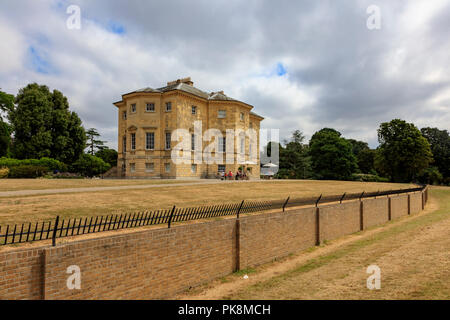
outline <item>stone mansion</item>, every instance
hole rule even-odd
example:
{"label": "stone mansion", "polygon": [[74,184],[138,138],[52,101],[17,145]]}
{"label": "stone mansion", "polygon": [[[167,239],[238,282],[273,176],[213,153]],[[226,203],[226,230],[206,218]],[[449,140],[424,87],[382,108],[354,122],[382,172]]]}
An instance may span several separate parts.
{"label": "stone mansion", "polygon": [[[233,175],[239,170],[243,171],[252,179],[260,179],[259,133],[262,117],[252,112],[253,106],[226,96],[223,91],[208,93],[194,87],[190,77],[170,82],[165,86],[157,89],[145,88],[122,95],[122,100],[114,103],[118,110],[118,176],[129,178],[209,178],[216,177],[218,173],[232,171]],[[172,150],[178,145],[172,134],[178,129],[184,129],[189,135],[188,149],[190,159],[181,163],[174,161]],[[204,152],[206,146],[215,143],[215,147],[211,154],[218,160],[213,163],[204,161]],[[204,135],[211,131],[210,128],[222,134],[206,141]],[[242,131],[255,133],[255,139],[242,135]],[[230,129],[241,134],[230,137],[227,133]]]}

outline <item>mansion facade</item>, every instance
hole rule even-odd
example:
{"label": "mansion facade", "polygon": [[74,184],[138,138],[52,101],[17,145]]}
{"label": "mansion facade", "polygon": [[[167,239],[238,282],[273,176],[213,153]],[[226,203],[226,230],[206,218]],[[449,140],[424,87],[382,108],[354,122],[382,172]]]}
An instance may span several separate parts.
{"label": "mansion facade", "polygon": [[[194,87],[190,78],[167,82],[167,86],[155,89],[146,88],[122,95],[122,100],[114,103],[118,110],[118,176],[128,178],[215,178],[219,173],[232,171],[234,176],[238,170],[246,173],[250,179],[260,179],[259,142],[260,123],[264,118],[252,112],[253,106],[226,96],[223,91],[208,93]],[[193,155],[181,163],[174,158],[173,150],[178,145],[173,134],[181,129],[190,137],[186,153]],[[217,143],[211,154],[218,161],[205,161],[205,147],[211,143]],[[221,137],[216,136],[209,141],[204,141],[209,132],[221,133]],[[235,136],[226,135],[230,130],[241,133]],[[255,132],[254,139],[242,132]]]}

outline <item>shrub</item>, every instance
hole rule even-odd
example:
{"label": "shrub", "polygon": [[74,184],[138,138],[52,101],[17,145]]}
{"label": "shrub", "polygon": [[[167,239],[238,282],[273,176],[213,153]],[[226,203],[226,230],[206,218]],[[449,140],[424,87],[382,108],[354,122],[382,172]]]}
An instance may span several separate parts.
{"label": "shrub", "polygon": [[0,179],[2,179],[7,178],[9,173],[9,169],[7,168],[0,168]]}
{"label": "shrub", "polygon": [[84,179],[85,177],[80,175],[76,173],[62,172],[58,172],[60,173],[54,173],[45,175],[43,178],[46,179]]}
{"label": "shrub", "polygon": [[351,180],[355,181],[368,182],[389,182],[389,179],[387,178],[381,177],[377,175],[371,174],[358,174],[356,173],[351,175]]}
{"label": "shrub", "polygon": [[85,179],[85,177],[77,174],[72,174],[74,175],[55,175],[51,178],[56,179]]}
{"label": "shrub", "polygon": [[71,171],[87,176],[91,177],[93,176],[102,174],[109,170],[112,167],[107,163],[106,163],[100,158],[93,156],[89,154],[82,154],[78,160],[73,163],[71,167]]}
{"label": "shrub", "polygon": [[53,171],[54,170],[63,171],[67,171],[67,165],[55,159],[44,157],[37,161],[40,163],[37,165],[46,167]]}
{"label": "shrub", "polygon": [[9,178],[35,178],[43,176],[48,170],[48,168],[46,167],[40,166],[26,165],[22,165],[20,166],[14,166],[9,169]]}
{"label": "shrub", "polygon": [[450,177],[447,177],[443,179],[443,184],[446,185],[450,186]]}
{"label": "shrub", "polygon": [[117,166],[117,162],[118,154],[116,150],[107,148],[105,148],[100,150],[95,153],[95,156],[100,158],[107,163],[110,164],[111,167]]}
{"label": "shrub", "polygon": [[418,180],[422,183],[439,185],[444,179],[442,175],[439,171],[437,167],[430,167],[422,171],[418,178]]}
{"label": "shrub", "polygon": [[279,179],[296,179],[296,177],[295,172],[296,171],[284,168],[283,169],[279,169],[277,173],[274,176],[274,178]]}

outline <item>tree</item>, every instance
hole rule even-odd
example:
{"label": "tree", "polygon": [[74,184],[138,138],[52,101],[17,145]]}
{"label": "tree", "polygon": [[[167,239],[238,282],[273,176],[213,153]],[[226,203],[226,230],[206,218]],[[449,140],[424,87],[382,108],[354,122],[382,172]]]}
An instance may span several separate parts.
{"label": "tree", "polygon": [[359,141],[352,139],[346,139],[351,143],[352,147],[352,151],[357,160],[357,164],[360,171],[365,174],[374,173],[374,162],[375,150],[370,149],[367,142]]}
{"label": "tree", "polygon": [[0,111],[7,112],[13,108],[14,106],[14,96],[10,94],[0,91]]}
{"label": "tree", "polygon": [[31,84],[20,90],[16,98],[16,102],[17,106],[9,112],[9,118],[13,128],[14,134],[14,138],[13,153],[16,158],[21,159],[32,158],[51,157],[52,137],[50,126],[52,122],[52,103],[51,94],[48,87],[35,84]]}
{"label": "tree", "polygon": [[54,90],[52,96],[53,111],[51,128],[52,140],[51,157],[70,164],[77,160],[84,150],[86,141],[84,129],[81,124],[81,121],[75,112],[70,112],[68,100],[61,92]]}
{"label": "tree", "polygon": [[[8,156],[11,142],[11,129],[8,123],[4,122],[2,117],[0,113],[0,157]],[[14,107],[14,96],[1,91],[0,92],[0,111],[4,112],[8,112],[10,110]]]}
{"label": "tree", "polygon": [[78,160],[73,163],[71,167],[71,171],[82,174],[82,175],[90,177],[103,174],[112,167],[100,158],[93,156],[89,154],[82,154]]}
{"label": "tree", "polygon": [[95,153],[95,156],[100,158],[107,163],[110,164],[111,168],[112,167],[118,166],[117,165],[118,152],[116,150],[105,147],[106,148],[104,148],[100,150]]}
{"label": "tree", "polygon": [[346,139],[351,145],[353,154],[357,157],[361,151],[369,149],[368,142],[359,141],[354,139]]}
{"label": "tree", "polygon": [[357,164],[359,169],[362,173],[369,174],[376,174],[374,162],[375,158],[376,150],[368,148],[368,149],[361,150],[361,151],[357,156]]}
{"label": "tree", "polygon": [[450,178],[450,133],[446,130],[440,130],[437,128],[422,128],[421,131],[422,135],[426,138],[430,145],[434,160],[434,164],[437,168],[444,178]]}
{"label": "tree", "polygon": [[302,132],[298,130],[293,132],[291,139],[285,142],[285,147],[280,147],[280,163],[278,175],[279,177],[293,179],[306,179],[312,177],[311,167],[311,163],[310,158],[308,154],[308,146],[303,143],[305,138]]}
{"label": "tree", "polygon": [[6,157],[9,155],[9,151],[11,142],[11,133],[9,125],[1,119],[0,120],[0,157]]}
{"label": "tree", "polygon": [[82,121],[75,112],[71,112],[69,120],[68,129],[70,139],[68,141],[67,145],[67,149],[69,150],[66,154],[66,163],[70,164],[77,160],[84,152],[86,144],[86,139],[85,130],[82,125]]}
{"label": "tree", "polygon": [[78,159],[84,148],[85,144],[85,140],[84,129],[81,125],[81,121],[75,112],[70,112],[67,98],[60,92],[56,90],[50,92],[49,87],[34,83],[28,85],[24,88],[20,89],[15,101],[16,105],[7,113],[13,130],[14,142],[12,147],[13,155],[19,159],[50,157],[69,164]]}
{"label": "tree", "polygon": [[95,150],[101,150],[107,147],[104,145],[106,141],[104,141],[96,139],[96,138],[101,136],[95,128],[90,128],[90,129],[86,131],[87,146],[91,155],[95,155]]}
{"label": "tree", "polygon": [[356,158],[352,151],[352,144],[344,138],[342,138],[340,133],[334,129],[324,128],[313,135],[309,144],[312,163],[312,168],[316,177],[321,179],[348,180],[357,167]]}
{"label": "tree", "polygon": [[422,136],[420,131],[411,123],[399,119],[395,119],[391,121],[381,124],[378,130],[378,139],[380,143],[375,158],[375,165],[378,171],[388,177],[395,182],[409,182],[415,180],[422,170],[426,169],[433,160],[429,142]]}

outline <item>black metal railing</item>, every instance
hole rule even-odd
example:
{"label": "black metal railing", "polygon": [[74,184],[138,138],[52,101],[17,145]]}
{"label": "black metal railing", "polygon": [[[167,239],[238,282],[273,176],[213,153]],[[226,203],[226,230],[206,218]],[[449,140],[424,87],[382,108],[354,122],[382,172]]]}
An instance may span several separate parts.
{"label": "black metal railing", "polygon": [[425,187],[386,191],[354,193],[349,194],[324,196],[304,198],[289,198],[282,200],[260,201],[243,201],[239,203],[205,206],[185,208],[179,208],[175,206],[170,209],[139,212],[126,214],[113,214],[105,216],[95,216],[60,220],[59,216],[53,221],[30,223],[19,225],[0,227],[0,245],[5,245],[39,241],[52,239],[53,246],[57,238],[62,238],[88,234],[144,226],[167,224],[170,229],[172,223],[236,215],[261,211],[279,209],[285,210],[286,208],[312,205],[316,207],[320,204],[359,199],[415,192],[424,190]]}

